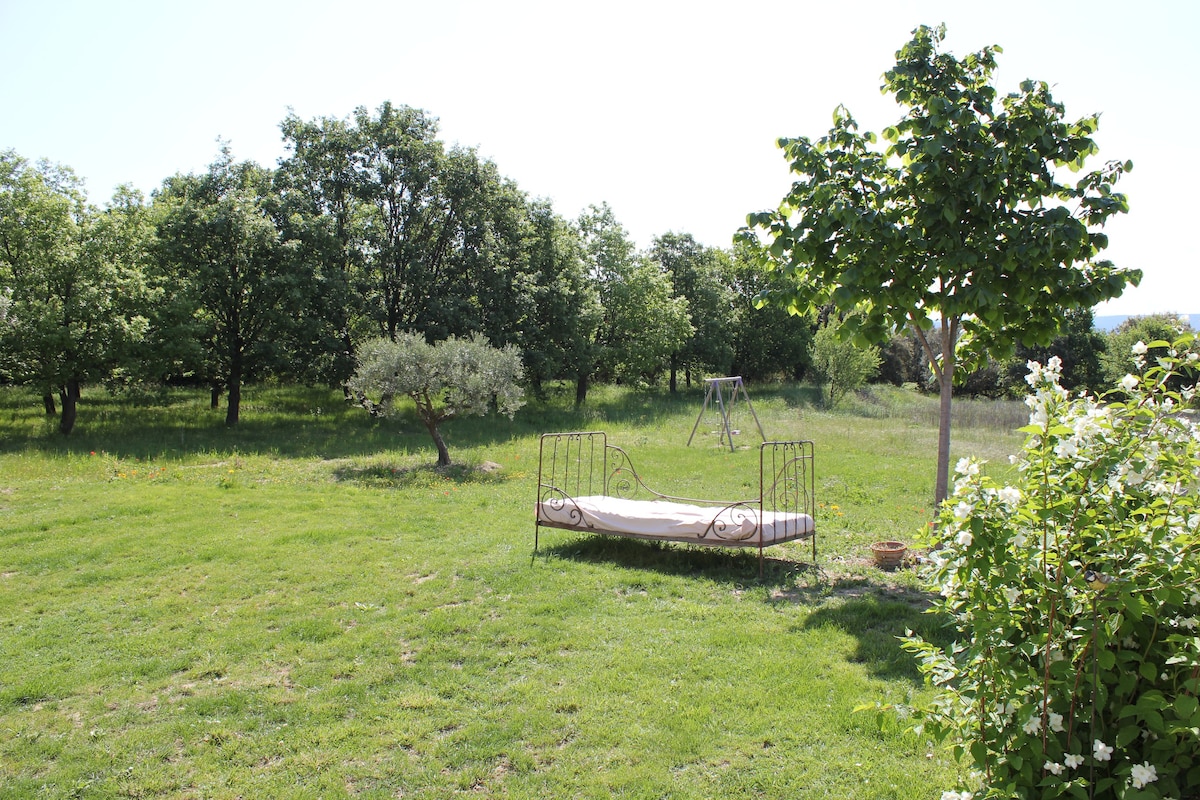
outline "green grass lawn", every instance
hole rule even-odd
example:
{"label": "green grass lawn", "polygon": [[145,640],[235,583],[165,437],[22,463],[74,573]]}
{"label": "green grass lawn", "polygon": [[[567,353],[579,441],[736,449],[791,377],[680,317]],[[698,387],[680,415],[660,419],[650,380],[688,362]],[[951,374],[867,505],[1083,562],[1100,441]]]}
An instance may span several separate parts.
{"label": "green grass lawn", "polygon": [[[930,521],[936,435],[929,399],[880,388],[833,413],[817,410],[809,387],[749,387],[754,406],[770,438],[808,438],[816,441],[819,559],[813,566],[806,542],[773,547],[763,580],[751,552],[691,549],[544,530],[536,558],[532,552],[538,433],[547,430],[604,429],[656,489],[687,496],[750,496],[757,492],[757,430],[743,405],[737,451],[718,448],[709,423],[685,446],[704,394],[598,389],[580,411],[559,394],[507,418],[459,420],[443,429],[458,467],[438,473],[431,441],[412,417],[381,421],[346,406],[337,391],[249,389],[239,427],[229,431],[201,393],[175,392],[144,405],[85,395],[75,435],[63,439],[29,394],[0,388],[0,797],[315,797],[937,798],[956,770],[945,754],[900,725],[879,730],[873,715],[851,712],[863,703],[900,701],[924,690],[914,665],[894,639],[908,628],[945,640],[910,569],[884,574],[871,567],[867,545],[881,539],[912,539]],[[990,458],[1000,474],[1019,445],[1020,406],[962,403],[954,450]]]}

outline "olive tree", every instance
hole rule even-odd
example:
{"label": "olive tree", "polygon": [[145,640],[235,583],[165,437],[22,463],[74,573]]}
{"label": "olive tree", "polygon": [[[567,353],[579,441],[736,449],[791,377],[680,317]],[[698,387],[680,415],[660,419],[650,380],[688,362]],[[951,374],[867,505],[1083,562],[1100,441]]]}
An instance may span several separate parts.
{"label": "olive tree", "polygon": [[1080,169],[1097,148],[1091,136],[1098,128],[1097,114],[1070,123],[1044,82],[1028,80],[998,102],[992,79],[999,47],[988,47],[961,60],[938,50],[946,30],[921,27],[898,53],[896,66],[885,74],[883,87],[905,111],[897,125],[885,129],[886,150],[876,150],[874,133],[860,133],[848,110],[838,108],[831,131],[815,143],[804,137],[779,140],[797,180],[776,209],[751,214],[738,239],[757,249],[762,263],[781,274],[786,286],[767,297],[801,314],[832,302],[841,312],[857,312],[842,329],[859,343],[885,343],[895,331],[909,326],[919,338],[938,383],[941,403],[935,500],[947,495],[953,379],[990,355],[1002,361],[1017,344],[1047,344],[1057,332],[1060,310],[1090,306],[1119,295],[1142,275],[1097,258],[1109,241],[1101,228],[1111,216],[1128,211],[1126,198],[1112,188],[1131,163],[1110,162],[1070,183],[1063,179],[1062,168]]}
{"label": "olive tree", "polygon": [[511,417],[523,403],[523,392],[519,384],[523,376],[520,351],[514,347],[495,348],[482,338],[462,339],[452,338],[429,345],[419,333],[400,333],[395,340],[381,337],[364,343],[359,349],[358,366],[347,386],[376,413],[387,416],[396,412],[395,398],[408,397],[415,405],[417,415],[428,431],[438,451],[438,467],[451,465],[448,449],[440,432],[440,424],[467,415],[485,415],[493,408]]}

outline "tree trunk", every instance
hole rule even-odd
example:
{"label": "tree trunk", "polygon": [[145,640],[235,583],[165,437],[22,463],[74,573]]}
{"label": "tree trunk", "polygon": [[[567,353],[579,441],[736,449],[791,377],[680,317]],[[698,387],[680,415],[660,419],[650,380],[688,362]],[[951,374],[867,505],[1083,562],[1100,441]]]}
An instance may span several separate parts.
{"label": "tree trunk", "polygon": [[[948,482],[951,438],[951,406],[953,383],[953,372],[944,365],[940,379],[938,452],[936,485],[935,490],[935,507],[939,507],[948,495]],[[953,353],[949,358],[953,361]]]}
{"label": "tree trunk", "polygon": [[426,427],[434,442],[438,453],[437,467],[447,467],[451,465],[451,461],[448,449],[442,437],[435,421],[431,420],[425,420]]}
{"label": "tree trunk", "polygon": [[956,368],[956,356],[957,320],[947,322],[943,319],[942,330],[942,348],[940,370],[937,374],[939,379],[939,428],[937,474],[935,490],[935,508],[940,506],[948,495],[948,484],[952,421],[951,408],[954,376]]}
{"label": "tree trunk", "polygon": [[71,378],[60,392],[60,399],[62,410],[59,425],[60,434],[68,435],[72,432],[77,416],[77,402],[80,396],[79,382]]}
{"label": "tree trunk", "polygon": [[948,496],[950,447],[951,443],[951,408],[954,374],[956,366],[955,348],[959,322],[958,318],[949,319],[943,318],[940,327],[941,353],[935,353],[926,334],[914,320],[913,329],[921,344],[939,386],[939,433],[934,505],[936,510]]}
{"label": "tree trunk", "polygon": [[669,390],[673,395],[677,390],[677,359],[676,354],[672,353],[670,360],[670,369]]}
{"label": "tree trunk", "polygon": [[225,424],[229,427],[236,426],[239,420],[242,377],[242,354],[239,340],[231,349],[230,366],[228,384],[228,398]]}
{"label": "tree trunk", "polygon": [[575,406],[577,407],[581,406],[585,403],[589,385],[588,387],[589,376],[582,372],[578,374],[576,383]]}
{"label": "tree trunk", "polygon": [[46,416],[51,417],[55,416],[57,413],[57,409],[54,398],[52,393],[47,392],[43,397],[43,401],[45,413]]}
{"label": "tree trunk", "polygon": [[219,408],[220,404],[220,396],[224,386],[218,382],[213,382],[210,387],[210,408],[215,410]]}

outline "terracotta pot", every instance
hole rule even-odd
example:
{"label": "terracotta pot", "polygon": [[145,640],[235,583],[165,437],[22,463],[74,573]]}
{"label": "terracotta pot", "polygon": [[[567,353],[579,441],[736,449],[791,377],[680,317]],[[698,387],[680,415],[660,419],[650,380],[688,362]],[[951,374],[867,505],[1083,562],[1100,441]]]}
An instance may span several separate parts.
{"label": "terracotta pot", "polygon": [[872,544],[871,548],[876,565],[881,569],[890,570],[895,569],[902,564],[907,550],[905,543],[896,541],[885,541]]}

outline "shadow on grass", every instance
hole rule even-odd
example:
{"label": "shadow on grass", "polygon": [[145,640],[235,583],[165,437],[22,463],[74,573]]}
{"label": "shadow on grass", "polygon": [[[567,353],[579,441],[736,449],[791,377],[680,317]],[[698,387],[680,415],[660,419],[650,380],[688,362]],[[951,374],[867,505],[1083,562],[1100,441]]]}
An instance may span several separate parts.
{"label": "shadow on grass", "polygon": [[[0,387],[0,452],[34,451],[65,454],[103,451],[119,457],[170,457],[212,452],[234,452],[292,457],[346,458],[391,450],[435,454],[433,443],[411,407],[383,420],[346,401],[339,390],[301,387],[245,387],[238,425],[225,426],[225,408],[210,408],[206,391],[173,389],[142,397],[107,395],[97,389],[85,391],[74,431],[66,437],[57,432],[58,418],[44,415],[39,398],[19,387]],[[501,416],[465,417],[441,427],[450,450],[476,448],[555,430],[599,429],[611,424],[648,425],[701,405],[703,392],[695,387],[672,394],[664,389],[597,386],[583,406],[575,407],[572,394],[553,390],[543,400],[532,400],[511,420]]]}
{"label": "shadow on grass", "polygon": [[858,642],[851,661],[863,664],[872,675],[889,680],[908,680],[919,686],[923,680],[917,668],[916,658],[901,648],[900,639],[909,631],[938,646],[946,647],[954,640],[954,632],[943,615],[930,612],[932,598],[927,592],[903,587],[885,587],[863,581],[835,587],[825,600],[797,626],[797,630],[834,629],[853,636]]}
{"label": "shadow on grass", "polygon": [[700,577],[717,582],[741,585],[758,584],[768,587],[794,585],[798,575],[815,576],[820,572],[819,565],[764,556],[762,578],[759,577],[758,550],[753,548],[726,548],[695,546],[605,535],[583,534],[580,538],[548,545],[543,542],[534,556],[535,560],[553,557],[591,563],[606,563],[629,569],[653,571],[664,575]]}
{"label": "shadow on grass", "polygon": [[333,470],[333,475],[336,480],[374,488],[420,488],[450,482],[460,485],[473,484],[502,484],[510,478],[501,471],[486,463],[482,465],[466,464],[453,464],[448,467],[440,467],[435,464],[409,465],[383,464],[364,466],[341,465]]}

